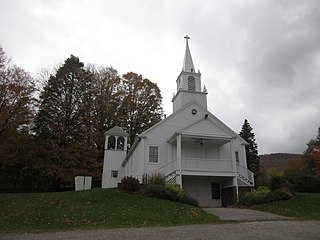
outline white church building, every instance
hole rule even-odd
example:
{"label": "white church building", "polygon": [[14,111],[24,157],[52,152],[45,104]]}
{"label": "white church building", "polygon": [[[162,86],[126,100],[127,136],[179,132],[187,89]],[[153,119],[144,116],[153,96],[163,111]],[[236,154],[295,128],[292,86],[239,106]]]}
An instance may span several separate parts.
{"label": "white church building", "polygon": [[245,149],[246,141],[216,117],[207,110],[207,91],[205,86],[202,88],[200,71],[196,72],[192,59],[188,43],[189,36],[186,36],[186,48],[182,70],[176,81],[177,91],[172,100],[173,104],[173,113],[161,121],[139,135],[128,151],[127,146],[128,134],[117,126],[106,132],[104,160],[102,183],[103,188],[115,188],[124,176],[133,176],[142,181],[145,176],[149,176],[155,173],[159,173],[166,177],[168,182],[178,184],[187,192],[189,196],[197,200],[200,206],[221,207],[232,203],[238,200],[240,189],[244,187],[254,187],[253,173],[247,169],[247,165]]}

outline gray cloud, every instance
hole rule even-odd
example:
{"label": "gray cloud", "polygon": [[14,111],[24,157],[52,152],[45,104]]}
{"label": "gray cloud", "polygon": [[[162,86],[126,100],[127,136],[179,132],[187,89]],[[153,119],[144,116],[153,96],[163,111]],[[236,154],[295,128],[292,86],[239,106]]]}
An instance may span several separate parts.
{"label": "gray cloud", "polygon": [[4,0],[1,5],[0,14],[0,43],[9,56],[20,66],[34,73],[40,68],[54,65],[62,61],[71,54],[78,55],[83,62],[108,65],[112,65],[122,73],[129,71],[135,71],[158,83],[163,95],[165,111],[170,115],[172,93],[176,90],[175,79],[181,70],[184,47],[184,34],[191,35],[190,46],[195,66],[201,70],[203,83],[207,85],[209,109],[238,133],[245,118],[249,120],[255,131],[260,152],[302,152],[308,140],[313,137],[320,122],[320,2],[316,0],[301,1],[297,0],[239,1],[215,1],[195,0],[177,1],[167,0],[93,1],[80,0],[54,1],[35,0],[31,2],[20,0]]}

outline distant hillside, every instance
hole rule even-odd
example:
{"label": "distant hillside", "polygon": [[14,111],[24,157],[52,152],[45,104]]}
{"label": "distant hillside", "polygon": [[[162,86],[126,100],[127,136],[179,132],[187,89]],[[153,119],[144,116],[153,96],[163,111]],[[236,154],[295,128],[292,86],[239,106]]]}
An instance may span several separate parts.
{"label": "distant hillside", "polygon": [[262,171],[267,169],[274,168],[281,170],[282,170],[290,164],[295,162],[300,161],[304,158],[304,155],[302,154],[281,153],[280,153],[272,153],[274,154],[270,154],[260,155],[260,168]]}

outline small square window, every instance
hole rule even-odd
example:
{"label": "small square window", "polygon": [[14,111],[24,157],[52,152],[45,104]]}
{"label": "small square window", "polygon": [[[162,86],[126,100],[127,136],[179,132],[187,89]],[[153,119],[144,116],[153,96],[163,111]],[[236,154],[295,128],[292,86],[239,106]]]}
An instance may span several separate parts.
{"label": "small square window", "polygon": [[118,171],[112,170],[111,173],[111,177],[114,178],[118,178]]}

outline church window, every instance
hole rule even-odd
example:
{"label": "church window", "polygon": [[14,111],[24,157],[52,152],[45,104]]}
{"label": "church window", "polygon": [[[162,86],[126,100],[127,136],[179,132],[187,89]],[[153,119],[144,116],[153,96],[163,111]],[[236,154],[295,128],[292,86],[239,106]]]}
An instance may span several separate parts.
{"label": "church window", "polygon": [[158,163],[159,159],[159,147],[157,146],[149,146],[149,162],[154,163]]}
{"label": "church window", "polygon": [[124,150],[124,137],[120,136],[119,138],[118,136],[117,143],[117,150]]}
{"label": "church window", "polygon": [[116,145],[116,140],[115,136],[109,136],[108,141],[108,149],[115,149]]}
{"label": "church window", "polygon": [[118,178],[118,171],[114,170],[112,170],[111,173],[111,177],[114,178]]}
{"label": "church window", "polygon": [[216,200],[221,198],[220,193],[220,184],[218,183],[211,183],[211,187],[212,199],[216,199]]}
{"label": "church window", "polygon": [[235,153],[236,162],[239,163],[239,152],[237,150]]}
{"label": "church window", "polygon": [[193,76],[189,76],[188,79],[188,91],[196,91],[195,78]]}

